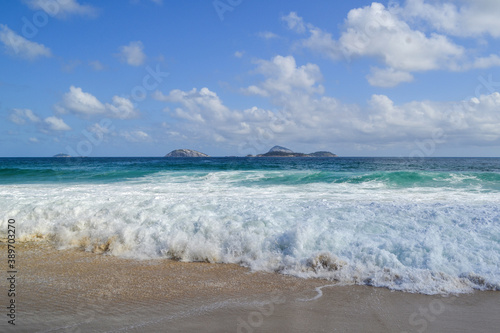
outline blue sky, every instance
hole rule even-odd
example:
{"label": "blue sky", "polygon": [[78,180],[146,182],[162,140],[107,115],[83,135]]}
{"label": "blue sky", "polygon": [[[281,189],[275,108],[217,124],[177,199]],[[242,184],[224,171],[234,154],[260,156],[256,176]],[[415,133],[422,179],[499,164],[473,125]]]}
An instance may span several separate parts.
{"label": "blue sky", "polygon": [[155,0],[105,1],[75,0],[19,0],[0,3],[0,156],[51,156],[58,153],[89,156],[162,156],[176,148],[191,148],[215,156],[260,154],[277,144],[302,152],[328,150],[344,156],[500,156],[500,2],[495,0],[328,1],[269,1],[227,0],[205,1]]}

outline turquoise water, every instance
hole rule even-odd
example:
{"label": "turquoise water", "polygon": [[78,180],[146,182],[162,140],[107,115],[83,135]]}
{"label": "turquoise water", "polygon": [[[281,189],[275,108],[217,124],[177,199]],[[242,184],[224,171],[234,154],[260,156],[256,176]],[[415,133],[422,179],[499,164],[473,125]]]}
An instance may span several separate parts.
{"label": "turquoise water", "polygon": [[194,158],[0,158],[0,186],[1,236],[5,235],[7,219],[16,219],[19,238],[26,241],[41,237],[50,239],[62,248],[78,247],[92,252],[100,244],[110,242],[109,255],[138,258],[169,257],[177,260],[237,263],[258,270],[272,271],[307,278],[323,278],[345,284],[365,284],[427,294],[465,292],[475,289],[500,289],[500,158],[494,158]]}
{"label": "turquoise water", "polygon": [[[165,158],[4,158],[0,160],[0,184],[59,183],[103,183],[129,181],[161,173],[164,177],[169,173],[174,176],[184,174],[195,177],[201,177],[211,172],[240,171],[242,177],[240,185],[284,185],[316,183],[359,183],[375,181],[392,186],[470,187],[478,186],[484,189],[500,189],[500,158],[440,158],[418,159],[392,158],[205,158],[199,159]],[[245,176],[252,171],[263,173],[263,177],[246,181]],[[456,181],[458,176],[463,181]]]}

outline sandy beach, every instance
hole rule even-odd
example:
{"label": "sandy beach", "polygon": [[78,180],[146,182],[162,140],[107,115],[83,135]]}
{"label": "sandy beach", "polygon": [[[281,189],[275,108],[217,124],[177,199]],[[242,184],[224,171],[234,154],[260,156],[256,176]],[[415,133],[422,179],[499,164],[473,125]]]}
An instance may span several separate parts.
{"label": "sandy beach", "polygon": [[[386,289],[361,286],[335,286],[327,281],[314,279],[306,280],[272,273],[252,272],[243,267],[228,264],[186,263],[163,259],[147,260],[124,259],[77,249],[57,250],[47,242],[17,243],[16,326],[8,325],[6,315],[0,323],[0,331],[5,332],[222,332],[459,332],[496,332],[500,324],[500,292],[478,292],[446,297],[394,292]],[[2,278],[3,293],[8,289]],[[6,253],[6,245],[2,242],[1,250]]]}

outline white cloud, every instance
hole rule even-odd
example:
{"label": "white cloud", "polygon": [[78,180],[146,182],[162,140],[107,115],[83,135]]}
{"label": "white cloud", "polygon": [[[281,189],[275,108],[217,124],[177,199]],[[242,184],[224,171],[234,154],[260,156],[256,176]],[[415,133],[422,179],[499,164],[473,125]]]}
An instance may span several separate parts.
{"label": "white cloud", "polygon": [[99,135],[106,134],[110,133],[110,128],[100,125],[102,124],[96,123],[88,127],[88,130],[93,133],[95,133]]}
{"label": "white cloud", "polygon": [[71,130],[71,127],[70,127],[60,118],[53,116],[44,119],[44,121],[48,126],[50,130],[57,131],[66,131]]}
{"label": "white cloud", "polygon": [[[340,60],[343,55],[342,50],[337,41],[333,39],[331,34],[323,31],[316,27],[310,26],[309,30],[310,34],[309,38],[301,40],[298,46],[304,47],[309,49],[333,60]],[[343,56],[347,58],[347,53]]]}
{"label": "white cloud", "polygon": [[309,37],[300,41],[298,45],[312,50],[334,60],[344,59],[349,60],[355,57],[371,57],[385,65],[386,69],[377,69],[368,77],[371,84],[387,87],[397,85],[398,83],[411,81],[411,72],[435,70],[459,70],[464,60],[465,49],[461,46],[457,45],[443,35],[432,33],[428,36],[423,32],[413,29],[403,20],[399,18],[396,10],[386,9],[382,4],[373,2],[370,6],[354,9],[348,13],[344,28],[338,40],[333,39],[332,35],[310,24],[305,24],[302,19],[293,12],[283,19],[293,22],[302,22],[289,24],[290,28],[297,31],[297,24],[306,28],[309,33]]}
{"label": "white cloud", "polygon": [[348,14],[346,31],[343,32],[339,40],[341,48],[350,55],[357,56],[371,56],[379,58],[388,66],[397,70],[410,71],[423,71],[439,69],[450,69],[463,54],[464,49],[448,40],[446,36],[433,33],[428,38],[424,33],[410,28],[407,23],[399,19],[380,4],[374,2],[371,6],[352,10]]}
{"label": "white cloud", "polygon": [[242,58],[244,54],[244,51],[236,51],[234,54],[235,57],[238,58]]}
{"label": "white cloud", "polygon": [[[366,106],[343,103],[337,99],[323,94],[317,87],[322,75],[317,67],[303,84],[290,84],[284,88],[279,87],[282,83],[278,78],[291,78],[298,76],[304,66],[296,66],[294,57],[281,57],[280,61],[274,61],[277,57],[267,61],[262,60],[258,62],[258,71],[264,75],[263,81],[253,86],[259,94],[270,98],[276,109],[272,111],[254,107],[242,110],[234,110],[225,105],[216,93],[206,88],[187,91],[174,90],[165,95],[159,92],[154,93],[154,98],[174,105],[169,113],[179,121],[175,123],[176,136],[195,141],[222,142],[226,145],[238,147],[240,153],[257,153],[265,151],[274,144],[281,144],[296,147],[309,147],[316,150],[318,141],[332,148],[343,146],[353,149],[357,147],[376,150],[390,147],[411,150],[417,140],[424,142],[434,137],[436,133],[442,133],[439,144],[460,146],[490,143],[500,145],[500,112],[500,93],[496,92],[486,95],[479,95],[473,100],[444,102],[420,101],[398,104],[385,95],[373,95]],[[278,88],[268,83],[276,81]],[[290,64],[285,67],[281,61]]]}
{"label": "white cloud", "polygon": [[35,137],[31,137],[30,136],[29,141],[33,143],[37,143],[40,141]]}
{"label": "white cloud", "polygon": [[38,122],[40,121],[39,117],[34,114],[31,110],[27,109],[25,109],[25,115],[30,121],[34,122]]}
{"label": "white cloud", "polygon": [[381,69],[376,67],[371,69],[371,74],[367,76],[368,81],[372,86],[385,87],[393,87],[403,82],[409,82],[413,81],[413,77],[410,73],[402,71],[398,71],[392,68]]}
{"label": "white cloud", "polygon": [[55,17],[59,19],[65,19],[72,15],[77,15],[91,17],[96,17],[98,14],[98,9],[90,5],[84,5],[80,4],[75,0],[25,0],[29,7],[34,10],[42,10],[46,12],[49,16]]}
{"label": "white cloud", "polygon": [[[13,109],[8,119],[19,125],[24,125],[28,121],[37,125],[38,129],[45,133],[49,130],[56,131],[67,131],[72,129],[60,118],[53,116],[45,118],[43,121],[29,109]],[[30,138],[30,142],[38,142],[38,139],[34,138]]]}
{"label": "white cloud", "polygon": [[298,16],[296,12],[290,12],[287,16],[283,16],[281,19],[287,23],[289,29],[299,33],[304,33],[306,30],[306,26],[302,18]]}
{"label": "white cloud", "polygon": [[12,112],[9,117],[9,120],[19,125],[22,125],[26,123],[26,119],[34,123],[40,122],[40,118],[36,115],[29,109],[13,109]]}
{"label": "white cloud", "polygon": [[62,102],[60,106],[64,109],[77,114],[88,115],[101,114],[106,112],[106,108],[96,97],[89,93],[83,92],[81,88],[77,87],[71,86],[70,91],[64,94]]}
{"label": "white cloud", "polygon": [[34,60],[40,57],[51,57],[51,53],[50,49],[43,45],[35,42],[30,41],[21,36],[17,34],[6,26],[7,25],[0,24],[0,41],[4,44],[4,48],[7,53],[14,56],[18,56],[22,58],[30,60]]}
{"label": "white cloud", "polygon": [[419,139],[427,139],[436,131],[441,131],[448,137],[461,143],[472,144],[483,141],[499,140],[500,134],[497,129],[500,124],[500,115],[495,111],[500,105],[500,94],[496,92],[489,95],[482,95],[472,101],[439,102],[425,101],[416,101],[397,106],[386,96],[380,95],[374,95],[370,101],[371,109],[371,115],[370,120],[357,127],[364,132],[379,135],[392,136],[393,142],[399,137],[404,140]]}
{"label": "white cloud", "polygon": [[144,142],[151,141],[151,137],[146,132],[139,130],[135,130],[137,131],[124,131],[120,132],[120,135],[125,138],[126,141],[131,142]]}
{"label": "white cloud", "polygon": [[143,64],[146,58],[146,56],[143,52],[144,47],[142,41],[132,41],[128,45],[120,47],[120,52],[118,55],[120,59],[130,65],[135,66],[139,66]]}
{"label": "white cloud", "polygon": [[479,57],[475,59],[472,65],[472,68],[486,69],[487,68],[493,67],[500,66],[500,57],[497,55],[493,54],[487,57]]}
{"label": "white cloud", "polygon": [[70,112],[77,115],[89,116],[98,115],[98,114],[120,119],[128,119],[136,117],[139,115],[139,111],[135,109],[133,104],[129,99],[118,96],[113,96],[112,103],[106,103],[104,104],[91,94],[83,91],[80,87],[71,86],[69,92],[65,93],[61,102],[55,105],[56,110],[61,113]]}
{"label": "white cloud", "polygon": [[157,91],[154,95],[154,99],[181,105],[168,113],[173,117],[179,119],[180,123],[176,123],[175,131],[170,130],[166,131],[170,136],[186,138],[190,140],[195,140],[199,139],[217,142],[225,142],[230,145],[237,144],[241,141],[241,138],[256,137],[266,132],[271,120],[276,119],[272,112],[255,107],[250,108],[242,111],[232,110],[225,106],[216,93],[206,88],[199,89],[193,89],[189,91],[173,90],[167,96]]}
{"label": "white cloud", "polygon": [[495,38],[500,37],[500,2],[496,0],[449,0],[445,1],[439,0],[430,1],[418,0],[407,0],[404,7],[399,9],[401,13],[404,17],[424,20],[431,26],[439,31],[452,35],[464,37],[470,37],[488,34]]}
{"label": "white cloud", "polygon": [[177,117],[203,123],[211,119],[219,120],[224,119],[230,119],[232,115],[230,111],[222,102],[216,94],[207,88],[203,88],[198,91],[198,90],[194,88],[190,91],[186,92],[179,90],[173,90],[167,95],[163,95],[161,92],[157,91],[153,94],[153,98],[162,101],[182,104],[185,109],[177,108],[174,113]]}
{"label": "white cloud", "polygon": [[112,99],[112,104],[106,103],[106,108],[108,112],[112,117],[122,119],[129,119],[138,116],[138,111],[134,107],[133,103],[128,99],[123,97],[115,96]]}
{"label": "white cloud", "polygon": [[[467,49],[449,39],[445,34],[464,37],[470,37],[488,34],[495,38],[500,37],[500,2],[495,0],[436,0],[432,1],[420,0],[407,0],[402,8],[393,2],[389,8],[375,1],[369,6],[350,10],[338,39],[334,39],[331,34],[306,22],[293,11],[282,19],[288,23],[288,28],[299,33],[307,32],[310,36],[297,42],[296,46],[309,49],[333,60],[351,60],[357,57],[370,57],[383,64],[386,68],[374,68],[367,78],[371,85],[383,87],[392,87],[403,82],[411,82],[413,78],[412,73],[433,70],[463,71],[477,68],[481,69],[500,66],[500,56],[496,55],[469,57],[477,51]],[[424,32],[429,26],[435,30],[428,33]]]}
{"label": "white cloud", "polygon": [[258,85],[251,86],[244,90],[246,93],[264,96],[281,95],[288,95],[297,90],[302,90],[311,93],[322,93],[325,88],[317,83],[323,78],[317,65],[309,63],[303,66],[297,67],[294,57],[290,56],[285,57],[281,56],[276,56],[271,61],[261,60],[257,61],[258,67],[256,71],[268,77],[267,80]]}

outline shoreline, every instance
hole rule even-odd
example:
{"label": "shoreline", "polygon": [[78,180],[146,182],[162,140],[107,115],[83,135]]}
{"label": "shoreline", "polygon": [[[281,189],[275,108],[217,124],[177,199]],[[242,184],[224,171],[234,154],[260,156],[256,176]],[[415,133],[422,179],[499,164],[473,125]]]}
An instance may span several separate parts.
{"label": "shoreline", "polygon": [[[477,291],[471,294],[448,296],[414,294],[367,286],[329,286],[332,282],[316,279],[304,279],[272,273],[251,272],[246,268],[233,264],[188,263],[164,259],[141,260],[120,258],[73,249],[57,250],[48,242],[16,243],[17,261],[16,300],[17,310],[15,327],[8,324],[4,313],[0,326],[1,332],[136,332],[193,331],[216,332],[304,332],[337,331],[357,332],[361,331],[380,332],[465,332],[469,331],[496,332],[500,324],[500,291]],[[6,253],[6,243],[0,243],[1,253]],[[4,281],[2,289],[8,291]]]}

